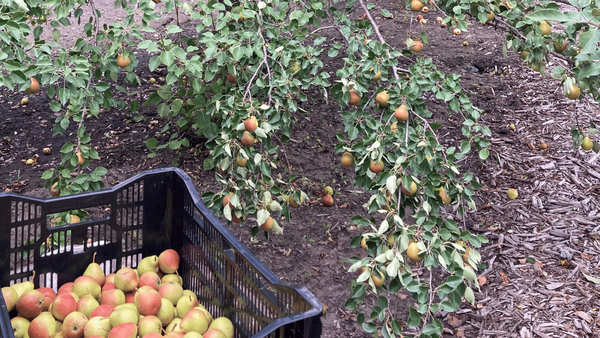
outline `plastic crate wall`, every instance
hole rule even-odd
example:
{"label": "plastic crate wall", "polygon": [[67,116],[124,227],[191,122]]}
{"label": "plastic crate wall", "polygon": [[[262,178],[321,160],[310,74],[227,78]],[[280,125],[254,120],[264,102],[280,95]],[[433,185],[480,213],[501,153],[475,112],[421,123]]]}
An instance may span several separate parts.
{"label": "plastic crate wall", "polygon": [[[228,316],[236,328],[236,337],[319,337],[321,331],[320,314],[322,310],[320,302],[305,288],[281,281],[242,245],[218,220],[200,200],[189,178],[180,169],[159,169],[145,172],[111,189],[78,195],[48,199],[40,199],[11,194],[0,194],[0,231],[11,235],[0,237],[0,279],[2,286],[14,284],[30,278],[35,270],[35,287],[47,286],[55,289],[81,275],[96,252],[96,260],[108,275],[125,266],[136,267],[142,256],[157,254],[170,247],[180,252],[181,260],[179,272],[183,279],[184,287],[195,292],[201,302],[214,317]],[[50,227],[53,213],[86,208],[95,208],[100,210],[95,217],[78,224]]]}

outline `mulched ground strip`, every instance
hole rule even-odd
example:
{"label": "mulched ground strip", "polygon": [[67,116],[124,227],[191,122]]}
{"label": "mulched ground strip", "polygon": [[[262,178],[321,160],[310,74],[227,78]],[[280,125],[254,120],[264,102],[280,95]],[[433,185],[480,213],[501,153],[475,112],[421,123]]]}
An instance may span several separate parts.
{"label": "mulched ground strip", "polygon": [[[481,162],[475,153],[463,161],[461,170],[474,172],[484,186],[475,199],[479,210],[469,213],[466,223],[468,230],[487,235],[491,242],[481,250],[487,282],[476,295],[476,307],[465,304],[457,314],[440,313],[448,337],[592,337],[598,329],[599,288],[592,277],[600,276],[598,193],[600,174],[597,155],[572,149],[570,131],[572,125],[586,126],[599,120],[599,105],[585,100],[575,102],[567,100],[555,80],[545,78],[525,67],[514,52],[504,59],[501,52],[502,35],[492,27],[475,23],[459,37],[435,25],[436,11],[423,15],[431,22],[424,29],[430,38],[421,55],[432,58],[443,72],[462,74],[461,84],[475,105],[487,111],[481,121],[493,131],[490,159]],[[333,153],[336,132],[344,132],[338,106],[315,95],[313,100],[302,104],[307,114],[298,114],[292,141],[282,147],[294,172],[305,178],[302,182],[312,201],[295,210],[290,224],[285,224],[285,236],[275,236],[268,242],[251,243],[248,227],[229,227],[281,279],[307,286],[329,309],[323,317],[324,337],[362,337],[367,336],[356,323],[356,315],[343,309],[353,275],[347,273],[348,258],[363,253],[349,247],[350,240],[361,233],[348,221],[351,216],[366,213],[362,206],[369,195],[352,186],[353,172],[339,166],[339,156]],[[58,148],[73,135],[51,137],[54,118],[44,92],[31,98],[28,107],[18,106],[22,93],[14,93],[3,88],[0,92],[0,185],[3,189],[39,196],[49,196],[40,177],[43,171],[53,167],[59,159]],[[145,121],[135,122],[130,112],[113,110],[103,112],[86,124],[102,160],[92,163],[110,169],[105,181],[108,187],[146,169],[178,165],[192,176],[200,193],[219,189],[212,172],[202,172],[202,155],[194,157],[187,153],[161,152],[159,157],[150,159],[141,140],[153,136],[161,120],[151,108],[144,108]],[[448,115],[448,109],[431,102],[435,121],[445,122],[440,134],[446,145],[456,145],[461,140],[459,116]],[[392,19],[375,18],[390,45],[400,48],[408,30],[410,16]],[[336,192],[334,208],[326,208],[319,203],[319,193],[324,185],[331,185]],[[162,76],[147,72],[147,55],[137,53],[140,64],[134,71],[143,79]],[[326,69],[333,77],[342,60],[325,59]],[[111,5],[99,4],[106,19],[120,15]],[[398,312],[403,319],[411,298],[401,294],[403,301]],[[518,188],[519,198],[510,202],[505,193],[507,188]],[[36,154],[41,156],[34,166],[27,166],[21,161]],[[403,4],[379,4],[391,11],[402,11]],[[43,146],[52,146],[53,154],[46,156],[40,154]],[[76,37],[74,30],[64,30],[63,39]],[[546,143],[549,149],[539,150],[540,143]],[[508,129],[510,122],[516,125],[515,132]],[[323,32],[338,40],[334,32]],[[547,64],[549,70],[560,61]],[[138,94],[147,96],[148,87]]]}

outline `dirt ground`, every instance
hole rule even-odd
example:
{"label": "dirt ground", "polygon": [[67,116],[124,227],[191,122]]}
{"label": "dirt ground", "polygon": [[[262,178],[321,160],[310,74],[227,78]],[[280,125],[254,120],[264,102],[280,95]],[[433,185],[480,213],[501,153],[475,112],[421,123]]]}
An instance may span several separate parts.
{"label": "dirt ground", "polygon": [[[502,31],[474,22],[469,31],[457,36],[434,24],[439,12],[432,11],[423,15],[430,21],[425,27],[429,40],[420,56],[432,58],[443,72],[462,74],[461,84],[475,105],[486,112],[481,121],[492,129],[491,156],[483,162],[474,154],[461,162],[461,171],[473,171],[484,186],[476,198],[478,210],[469,213],[464,225],[470,231],[487,235],[491,242],[481,250],[483,269],[487,282],[476,295],[476,307],[465,304],[457,314],[440,313],[448,337],[596,337],[600,289],[584,275],[599,277],[600,257],[598,199],[600,172],[596,154],[572,150],[570,128],[576,124],[586,125],[599,120],[598,105],[584,99],[575,103],[567,100],[555,80],[544,78],[526,67],[515,53],[502,56]],[[350,246],[350,240],[361,232],[350,223],[350,216],[367,214],[362,205],[369,195],[353,186],[353,171],[340,166],[339,155],[334,154],[335,133],[344,131],[337,104],[325,100],[322,95],[311,95],[310,101],[300,104],[307,113],[298,113],[292,141],[282,146],[293,172],[302,177],[305,190],[311,198],[310,202],[294,210],[292,221],[285,225],[284,236],[275,236],[268,242],[259,236],[259,243],[250,243],[249,227],[230,226],[231,231],[281,279],[306,286],[328,307],[323,319],[323,337],[365,337],[365,333],[356,323],[356,315],[343,309],[353,275],[347,273],[349,257],[362,254]],[[59,148],[73,137],[74,127],[65,135],[51,137],[55,116],[49,111],[46,91],[30,97],[28,106],[18,105],[22,95],[2,88],[0,92],[0,187],[4,190],[44,197],[50,196],[39,176],[59,162]],[[184,169],[194,180],[200,194],[218,189],[213,172],[203,172],[203,157],[194,157],[188,152],[162,151],[157,158],[148,158],[143,139],[153,137],[161,120],[150,106],[140,112],[144,119],[136,123],[133,112],[117,110],[102,111],[97,119],[89,119],[86,125],[101,159],[91,165],[107,167],[106,186],[112,186],[146,169],[174,166]],[[459,145],[461,119],[435,103],[431,103],[434,119],[445,123],[439,134],[445,145]],[[396,15],[395,19],[375,17],[384,36],[391,45],[399,48],[406,37],[411,17]],[[134,70],[145,84],[140,88],[129,88],[134,97],[142,97],[155,88],[144,81],[154,76],[161,85],[161,69],[151,74],[146,67],[150,56],[140,52],[135,55],[141,63]],[[319,194],[324,185],[331,185],[336,192],[334,208],[326,208],[320,202]],[[326,69],[335,80],[335,71],[342,61],[338,58],[325,60]],[[98,3],[106,18],[122,15],[111,6]],[[518,188],[519,198],[510,202],[504,192],[509,188]],[[397,3],[382,4],[393,13],[406,13]],[[26,166],[22,161],[36,154],[41,155],[34,166]],[[77,35],[76,29],[63,31],[65,42]],[[42,155],[42,147],[52,147],[52,155]],[[399,311],[404,314],[410,301],[408,297]],[[550,146],[545,150],[538,150],[541,142]],[[517,126],[514,132],[508,128],[510,122]],[[559,62],[551,59],[548,69]],[[334,41],[340,37],[330,33]],[[165,30],[160,23],[154,27]]]}

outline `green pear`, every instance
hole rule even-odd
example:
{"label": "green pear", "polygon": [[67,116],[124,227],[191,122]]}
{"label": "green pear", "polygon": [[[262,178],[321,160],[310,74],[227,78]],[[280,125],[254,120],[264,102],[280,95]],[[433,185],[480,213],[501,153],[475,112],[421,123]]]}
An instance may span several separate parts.
{"label": "green pear", "polygon": [[196,332],[188,332],[182,337],[185,338],[203,338],[205,337],[201,334]]}
{"label": "green pear", "polygon": [[95,310],[100,305],[97,300],[90,295],[84,295],[77,303],[77,311],[81,312],[82,313],[88,318],[89,318],[93,310]]}
{"label": "green pear", "polygon": [[163,326],[161,320],[155,316],[146,316],[138,321],[138,333],[140,337],[144,337],[147,334],[153,332],[162,333],[162,328]]}
{"label": "green pear", "polygon": [[28,328],[30,324],[30,321],[23,317],[18,316],[11,319],[11,325],[13,329],[13,333],[15,338],[22,338],[27,334]]}
{"label": "green pear", "polygon": [[208,329],[208,320],[205,314],[200,310],[195,308],[188,311],[179,324],[183,332],[187,333],[188,332],[197,332],[203,335]]}
{"label": "green pear", "polygon": [[33,283],[29,281],[26,281],[24,282],[12,285],[11,287],[16,291],[18,297],[21,297],[22,294],[27,291],[32,290],[34,289],[34,285]]}
{"label": "green pear", "polygon": [[137,312],[129,308],[122,308],[121,310],[116,310],[109,315],[110,323],[112,327],[125,323],[129,322],[133,323],[137,325],[139,320],[139,316]]}
{"label": "green pear", "polygon": [[105,282],[105,274],[99,264],[95,262],[96,253],[94,253],[92,263],[90,263],[82,275],[91,277],[96,281],[98,285],[103,286]]}
{"label": "green pear", "polygon": [[111,325],[109,317],[92,317],[88,322],[84,329],[84,337],[90,337],[98,335],[98,336],[107,337],[111,329]]}
{"label": "green pear", "polygon": [[161,301],[161,307],[156,315],[160,320],[162,324],[162,326],[167,326],[175,317],[175,310],[173,305],[168,299],[162,298]]}
{"label": "green pear", "polygon": [[215,328],[220,330],[225,334],[226,338],[233,338],[234,332],[233,324],[232,323],[228,318],[224,317],[220,317],[215,319],[214,319],[210,326],[209,325],[209,329]]}
{"label": "green pear", "polygon": [[73,285],[72,292],[76,294],[80,298],[88,294],[93,296],[96,300],[100,300],[101,290],[101,286],[97,283],[95,279],[89,276],[84,276],[79,277],[75,280]]}
{"label": "green pear", "polygon": [[187,295],[189,296],[184,296],[179,299],[176,306],[179,318],[183,318],[189,310],[190,310],[195,307],[199,304],[197,299],[194,297]]}
{"label": "green pear", "polygon": [[119,310],[124,308],[128,308],[133,310],[137,312],[137,308],[135,304],[133,303],[124,303],[126,304],[121,304],[113,308],[116,310],[114,311]]}
{"label": "green pear", "polygon": [[165,329],[165,333],[176,332],[182,332],[182,331],[179,325],[182,319],[180,318],[174,318],[167,326]]}
{"label": "green pear", "polygon": [[4,299],[7,309],[8,312],[12,311],[15,307],[19,297],[17,293],[14,288],[10,287],[4,287],[0,290],[2,290],[2,295]]}
{"label": "green pear", "polygon": [[211,314],[210,314],[208,310],[206,310],[201,304],[197,307],[194,308],[202,311],[205,315],[208,321],[208,325],[210,326],[212,324],[213,318]]}
{"label": "green pear", "polygon": [[159,268],[158,256],[154,255],[152,256],[146,257],[141,260],[137,267],[137,269],[139,276],[141,276],[146,272],[153,272],[157,273]]}

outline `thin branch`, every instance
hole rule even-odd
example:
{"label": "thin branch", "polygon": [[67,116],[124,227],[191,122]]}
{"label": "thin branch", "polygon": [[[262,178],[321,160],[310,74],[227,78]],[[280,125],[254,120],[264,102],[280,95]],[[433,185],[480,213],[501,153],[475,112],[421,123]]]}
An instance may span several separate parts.
{"label": "thin branch", "polygon": [[328,29],[333,29],[337,30],[342,38],[343,38],[345,42],[345,46],[348,47],[348,40],[346,36],[343,33],[340,27],[336,25],[331,25],[333,26],[326,26],[318,28],[308,34],[313,34],[321,30]]}
{"label": "thin branch", "polygon": [[99,29],[99,19],[97,13],[97,11],[94,0],[89,0],[89,4],[90,4],[92,10],[92,14],[94,18],[95,29],[93,32],[93,36],[95,46],[97,43],[97,36]]}

